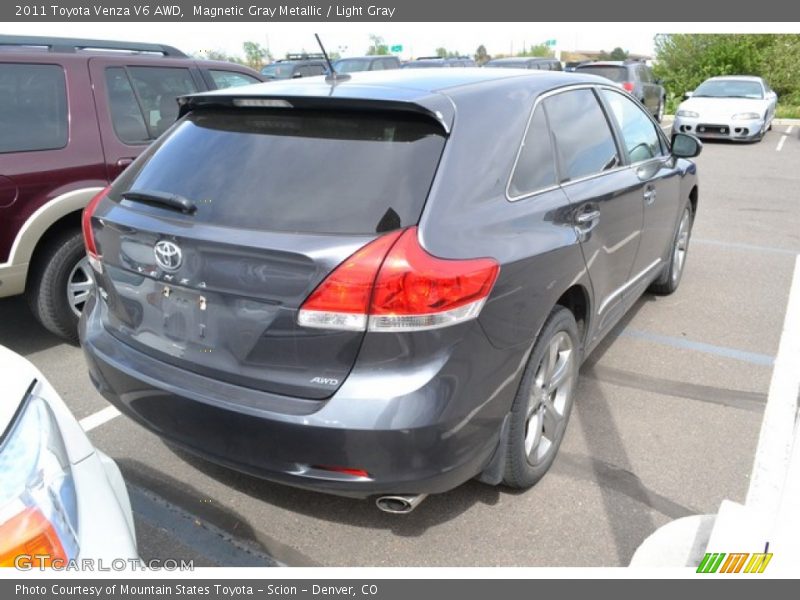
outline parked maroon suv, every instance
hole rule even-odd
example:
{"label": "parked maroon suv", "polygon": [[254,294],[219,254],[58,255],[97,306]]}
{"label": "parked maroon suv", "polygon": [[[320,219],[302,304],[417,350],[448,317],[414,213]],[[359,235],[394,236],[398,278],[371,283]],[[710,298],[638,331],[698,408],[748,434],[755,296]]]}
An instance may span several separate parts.
{"label": "parked maroon suv", "polygon": [[0,35],[0,298],[25,293],[34,314],[48,330],[66,339],[77,340],[77,319],[93,284],[85,256],[81,232],[81,212],[85,205],[175,121],[179,110],[175,98],[188,93],[262,82],[262,75],[244,66],[223,62],[195,60],[167,45]]}

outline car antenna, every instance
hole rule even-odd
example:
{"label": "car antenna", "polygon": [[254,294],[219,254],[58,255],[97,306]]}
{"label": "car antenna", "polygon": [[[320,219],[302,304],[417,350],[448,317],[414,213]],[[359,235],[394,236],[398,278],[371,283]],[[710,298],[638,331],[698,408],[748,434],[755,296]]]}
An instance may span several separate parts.
{"label": "car antenna", "polygon": [[315,37],[329,68],[329,74],[325,77],[326,82],[335,84],[340,81],[345,81],[351,78],[346,74],[337,74],[337,73],[324,47],[318,34],[314,33]]}

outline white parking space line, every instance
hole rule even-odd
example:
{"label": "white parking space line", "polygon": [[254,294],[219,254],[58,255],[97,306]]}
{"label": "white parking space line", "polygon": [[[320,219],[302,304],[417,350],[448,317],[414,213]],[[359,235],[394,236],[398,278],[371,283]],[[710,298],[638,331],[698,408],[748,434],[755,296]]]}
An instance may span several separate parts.
{"label": "white parking space line", "polygon": [[82,428],[86,433],[100,426],[113,419],[121,414],[114,406],[108,406],[107,407],[80,420],[79,423]]}
{"label": "white parking space line", "polygon": [[800,294],[800,254],[796,260],[778,352],[775,361],[749,488],[746,501],[747,505],[772,513],[778,508],[792,449],[800,386]]}
{"label": "white parking space line", "polygon": [[781,151],[787,138],[788,138],[791,133],[794,127],[790,125],[786,130],[781,136],[776,147],[776,151]]}

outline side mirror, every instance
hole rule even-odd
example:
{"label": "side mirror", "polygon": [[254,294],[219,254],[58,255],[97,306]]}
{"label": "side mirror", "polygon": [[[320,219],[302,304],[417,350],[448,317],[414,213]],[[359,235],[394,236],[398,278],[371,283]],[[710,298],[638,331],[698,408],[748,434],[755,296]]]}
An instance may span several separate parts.
{"label": "side mirror", "polygon": [[681,133],[676,133],[672,139],[672,155],[679,158],[692,158],[697,156],[701,153],[703,145],[701,141],[696,137],[692,135]]}
{"label": "side mirror", "polygon": [[683,96],[684,100],[688,99],[692,97],[694,93],[693,91],[686,91]]}

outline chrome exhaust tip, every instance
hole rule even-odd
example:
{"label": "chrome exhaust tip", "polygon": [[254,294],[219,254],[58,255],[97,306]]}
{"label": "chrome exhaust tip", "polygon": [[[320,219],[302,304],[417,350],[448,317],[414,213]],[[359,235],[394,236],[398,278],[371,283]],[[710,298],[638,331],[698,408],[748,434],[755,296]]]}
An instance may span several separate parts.
{"label": "chrome exhaust tip", "polygon": [[427,496],[427,494],[420,494],[418,495],[391,495],[378,497],[375,504],[381,511],[392,514],[410,514]]}

